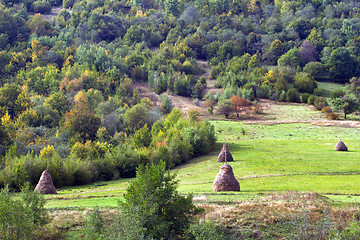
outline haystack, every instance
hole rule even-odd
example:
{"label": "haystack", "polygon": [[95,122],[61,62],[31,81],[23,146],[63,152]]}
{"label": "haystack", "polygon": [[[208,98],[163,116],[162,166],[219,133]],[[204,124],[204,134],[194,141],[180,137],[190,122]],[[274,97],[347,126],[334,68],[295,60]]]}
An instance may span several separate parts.
{"label": "haystack", "polygon": [[48,170],[47,169],[43,171],[39,181],[37,185],[36,186],[34,191],[39,191],[41,195],[42,194],[57,194],[57,192],[53,184],[53,182],[50,174]]}
{"label": "haystack", "polygon": [[337,144],[336,143],[335,150],[338,151],[348,151],[348,149],[346,145],[345,146],[344,142],[341,141],[341,138]]}
{"label": "haystack", "polygon": [[229,162],[234,161],[232,156],[226,144],[225,142],[219,154],[217,162]]}
{"label": "haystack", "polygon": [[240,185],[238,181],[236,179],[233,172],[232,168],[229,164],[225,163],[221,166],[220,171],[216,177],[212,186],[213,187],[213,191],[240,191]]}

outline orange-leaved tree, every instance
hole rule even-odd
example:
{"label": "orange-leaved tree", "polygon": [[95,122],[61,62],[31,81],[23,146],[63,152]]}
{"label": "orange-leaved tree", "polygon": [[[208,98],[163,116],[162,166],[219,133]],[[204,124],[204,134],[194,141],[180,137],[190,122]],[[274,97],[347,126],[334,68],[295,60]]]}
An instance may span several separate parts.
{"label": "orange-leaved tree", "polygon": [[237,95],[233,95],[230,99],[232,102],[233,108],[237,116],[237,118],[239,118],[239,114],[243,111],[245,111],[249,108],[250,104],[246,99]]}

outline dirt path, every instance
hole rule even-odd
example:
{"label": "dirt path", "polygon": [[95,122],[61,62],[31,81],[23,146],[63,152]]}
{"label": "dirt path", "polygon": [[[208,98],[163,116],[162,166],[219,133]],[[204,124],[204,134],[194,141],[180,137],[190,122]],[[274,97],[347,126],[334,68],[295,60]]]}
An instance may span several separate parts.
{"label": "dirt path", "polygon": [[216,79],[210,79],[210,73],[211,69],[209,65],[208,67],[207,61],[201,60],[196,60],[197,64],[203,68],[204,69],[204,73],[201,74],[196,77],[199,78],[203,76],[206,78],[207,86],[206,90],[205,91],[204,95],[208,93],[209,92],[213,93],[211,94],[216,94],[217,90],[218,91],[222,92],[223,90],[221,88],[217,88],[215,87]]}

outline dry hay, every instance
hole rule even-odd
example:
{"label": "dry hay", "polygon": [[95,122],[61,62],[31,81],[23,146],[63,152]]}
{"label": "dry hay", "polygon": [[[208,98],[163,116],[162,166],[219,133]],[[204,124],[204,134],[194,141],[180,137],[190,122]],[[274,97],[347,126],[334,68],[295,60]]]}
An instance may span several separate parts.
{"label": "dry hay", "polygon": [[221,166],[220,171],[216,177],[212,186],[213,187],[213,191],[240,191],[240,185],[238,181],[236,179],[233,172],[232,168],[229,164],[225,163]]}
{"label": "dry hay", "polygon": [[234,161],[232,156],[226,144],[227,143],[224,143],[222,148],[220,152],[218,157],[217,162],[229,162]]}
{"label": "dry hay", "polygon": [[41,194],[57,194],[57,192],[53,184],[53,182],[50,174],[48,170],[49,169],[47,169],[43,171],[39,181],[37,185],[36,186],[34,191],[38,191]]}
{"label": "dry hay", "polygon": [[340,140],[339,141],[336,145],[335,148],[336,151],[348,151],[348,149],[346,145]]}

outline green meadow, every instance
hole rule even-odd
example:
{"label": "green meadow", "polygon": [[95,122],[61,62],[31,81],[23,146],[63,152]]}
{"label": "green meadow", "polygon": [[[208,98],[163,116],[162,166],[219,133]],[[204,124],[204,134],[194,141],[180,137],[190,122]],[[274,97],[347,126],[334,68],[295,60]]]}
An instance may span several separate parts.
{"label": "green meadow", "polygon": [[[264,118],[269,120],[248,123],[239,121],[210,121],[214,126],[217,136],[217,144],[214,151],[208,155],[192,160],[188,163],[172,170],[177,173],[177,177],[179,181],[179,191],[185,194],[193,193],[195,201],[208,203],[227,202],[235,202],[256,199],[268,194],[291,191],[298,192],[315,192],[325,196],[331,201],[341,204],[357,204],[360,199],[360,148],[360,130],[354,127],[326,126],[319,125],[317,120],[322,120],[322,116],[305,105],[275,105],[271,108],[276,110],[277,114],[272,115],[270,111],[265,111]],[[101,182],[89,185],[59,189],[59,195],[47,196],[48,200],[47,207],[51,208],[112,207],[116,206],[131,179],[122,179],[117,181]],[[233,169],[235,176],[240,182],[241,192],[232,192],[220,193],[212,191],[212,184],[222,164],[217,162],[217,155],[225,141],[235,161],[230,163]],[[337,152],[333,149],[340,137],[348,147],[349,152]],[[291,121],[311,119],[307,122],[291,123],[277,123],[285,118],[286,112]]]}

